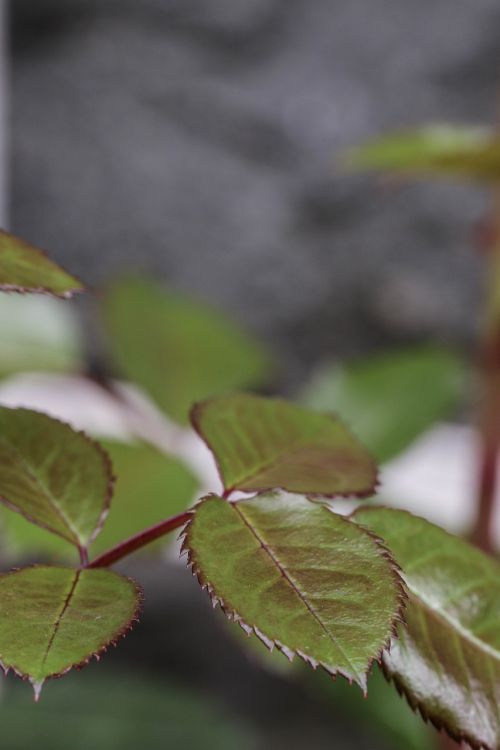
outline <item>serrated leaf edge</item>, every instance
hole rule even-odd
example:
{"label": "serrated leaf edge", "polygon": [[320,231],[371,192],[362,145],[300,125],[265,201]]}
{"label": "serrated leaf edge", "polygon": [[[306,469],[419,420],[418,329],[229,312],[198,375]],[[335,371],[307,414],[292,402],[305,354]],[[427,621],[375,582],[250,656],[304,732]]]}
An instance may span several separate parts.
{"label": "serrated leaf edge", "polygon": [[[267,397],[267,400],[297,407],[323,416],[341,424],[350,437],[362,447],[366,454],[373,478],[371,488],[355,492],[349,491],[330,493],[308,493],[304,491],[295,491],[282,486],[270,486],[265,488],[246,486],[242,489],[239,482],[230,488],[226,486],[220,462],[214,449],[209,440],[204,434],[201,426],[200,415],[203,408],[213,402],[219,400],[221,396],[214,396],[194,403],[190,410],[189,417],[191,425],[197,434],[205,444],[213,456],[219,478],[226,494],[239,490],[246,492],[254,492],[258,494],[264,494],[278,490],[311,497],[332,499],[339,498],[365,499],[375,494],[380,482],[378,465],[362,441],[356,436],[339,416],[333,412],[324,412],[313,410],[277,397]],[[263,468],[267,469],[280,459],[268,464]],[[259,472],[264,471],[260,468]]]}
{"label": "serrated leaf edge", "polygon": [[[367,679],[376,661],[380,665],[384,651],[389,649],[393,638],[397,638],[397,627],[399,623],[404,624],[404,612],[408,598],[404,581],[401,575],[401,571],[393,556],[380,538],[370,530],[358,525],[359,529],[366,533],[375,543],[382,557],[387,560],[393,580],[397,594],[397,608],[392,621],[388,638],[373,657],[369,660],[363,676],[364,680],[358,680],[346,671],[340,668],[332,670],[329,666],[310,657],[300,650],[292,650],[278,640],[268,638],[258,627],[246,623],[236,611],[227,605],[221,597],[216,594],[213,587],[205,577],[197,563],[192,549],[189,545],[189,530],[195,519],[197,507],[210,498],[224,499],[215,493],[210,493],[199,500],[192,508],[192,515],[179,534],[178,539],[181,543],[180,556],[187,556],[187,566],[191,569],[192,575],[196,577],[201,589],[207,591],[214,608],[219,606],[229,621],[236,622],[248,636],[254,633],[268,649],[271,653],[275,647],[285,655],[291,663],[296,655],[315,670],[320,667],[334,679],[339,675],[347,680],[351,686],[353,682],[362,690],[363,696],[367,698]],[[327,506],[323,506],[325,510],[349,523],[347,518],[336,513]],[[242,503],[266,493],[262,491],[251,497],[236,501]]]}
{"label": "serrated leaf edge", "polygon": [[[409,691],[405,688],[396,675],[390,674],[388,666],[384,663],[384,653],[382,652],[378,663],[387,682],[394,685],[399,695],[403,697],[413,712],[421,716],[425,723],[430,723],[438,732],[445,732],[448,736],[459,744],[463,742],[468,743],[473,750],[497,750],[497,748],[483,743],[479,743],[473,738],[464,733],[454,731],[442,720],[428,712],[417,701],[413,699]],[[393,510],[381,505],[368,506],[361,506],[353,511],[348,517],[353,519],[359,511]],[[394,508],[394,510],[404,513],[415,518],[422,519],[422,517],[404,509]],[[360,523],[358,525],[366,531],[372,531]],[[454,535],[450,534],[444,529],[440,529],[445,533],[454,539]],[[398,568],[404,576],[402,569],[398,567]],[[383,650],[390,650],[390,643],[389,647]],[[403,619],[402,626],[406,625]],[[411,599],[408,595],[408,603]],[[397,632],[393,636],[397,638]]]}
{"label": "serrated leaf edge", "polygon": [[[46,681],[53,679],[59,679],[73,669],[79,671],[89,664],[94,657],[98,662],[103,653],[107,652],[108,647],[112,646],[116,647],[119,641],[123,639],[133,628],[139,621],[139,617],[142,611],[144,600],[144,593],[142,587],[132,578],[108,569],[107,570],[114,575],[125,580],[130,583],[134,590],[136,595],[136,601],[134,609],[127,623],[114,634],[111,639],[106,640],[94,651],[87,657],[81,661],[71,665],[59,672],[50,675],[42,681],[35,681],[27,674],[18,669],[15,665],[10,665],[6,667],[0,654],[0,667],[6,677],[11,670],[18,677],[24,681],[29,681],[34,690],[36,703],[38,701],[42,687]],[[21,568],[12,568],[6,573],[1,574],[2,576],[16,574],[30,569],[47,568],[57,568],[61,566],[55,566],[35,564]],[[79,569],[75,569],[76,574]]]}
{"label": "serrated leaf edge", "polygon": [[66,291],[60,292],[56,292],[46,286],[42,285],[36,287],[5,283],[0,283],[0,291],[8,293],[30,294],[31,293],[43,294],[62,299],[68,299],[77,294],[85,292],[86,288],[79,278],[65,270],[60,264],[55,262],[48,254],[45,250],[35,246],[23,239],[3,229],[0,229],[0,235],[11,237],[17,242],[24,246],[24,248],[39,256],[46,262],[52,266],[54,270],[66,275],[73,285],[75,283],[79,286],[70,286]]}
{"label": "serrated leaf edge", "polygon": [[[84,548],[87,549],[95,539],[101,530],[109,513],[114,487],[116,480],[111,459],[109,455],[98,441],[93,439],[84,430],[77,430],[69,423],[39,410],[25,408],[23,407],[8,407],[1,404],[1,408],[16,412],[21,411],[31,413],[45,418],[50,421],[68,428],[74,433],[80,436],[95,449],[102,459],[107,477],[107,484],[103,507],[98,519],[95,527]],[[13,512],[17,513],[22,516],[29,522],[48,532],[56,535],[63,539],[67,542],[80,549],[79,545],[62,534],[43,523],[33,519],[32,517],[0,494],[0,503]]]}

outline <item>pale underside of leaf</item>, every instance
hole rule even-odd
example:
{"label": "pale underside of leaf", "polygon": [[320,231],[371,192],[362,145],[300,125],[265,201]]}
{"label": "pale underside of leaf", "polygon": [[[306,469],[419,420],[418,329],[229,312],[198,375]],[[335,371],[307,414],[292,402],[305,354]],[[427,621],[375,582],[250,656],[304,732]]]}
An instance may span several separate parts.
{"label": "pale underside of leaf", "polygon": [[228,396],[213,398],[195,405],[191,413],[192,424],[214,454],[226,493],[236,490],[261,492],[279,488],[311,496],[364,496],[372,494],[377,483],[377,467],[368,452],[335,417],[308,410],[280,399],[259,397],[248,394],[235,394]]}
{"label": "pale underside of leaf", "polygon": [[100,653],[126,633],[137,619],[141,598],[140,591],[134,582],[109,570],[79,570],[42,566],[37,566],[0,575],[0,661],[5,673],[11,669],[22,678],[31,680],[37,698],[44,681],[49,678],[61,676],[73,667],[82,667],[94,655],[97,659]]}
{"label": "pale underside of leaf", "polygon": [[409,602],[405,613],[406,627],[401,626],[390,650],[383,655],[383,669],[406,697],[411,705],[438,728],[443,728],[458,741],[467,741],[472,747],[496,750],[500,747],[500,565],[470,545],[425,521],[405,512],[386,509],[366,508],[355,513],[354,518],[382,537],[390,547],[401,566],[409,594]]}
{"label": "pale underside of leaf", "polygon": [[0,501],[12,510],[21,513],[30,521],[60,536],[81,549],[85,549],[98,532],[107,514],[112,492],[113,478],[110,460],[99,445],[82,433],[75,431],[68,425],[38,412],[25,409],[12,409],[0,406]]}
{"label": "pale underside of leaf", "polygon": [[276,646],[291,659],[296,654],[314,667],[321,666],[333,675],[340,674],[355,682],[365,691],[367,674],[374,659],[378,658],[400,618],[404,593],[394,562],[373,535],[358,535],[356,526],[323,506],[301,497],[279,494],[257,496],[249,500],[230,503],[216,496],[210,496],[201,501],[185,530],[184,548],[188,553],[189,562],[202,587],[207,588],[214,602],[219,603],[229,618],[237,621],[247,633],[253,632],[270,648]]}
{"label": "pale underside of leaf", "polygon": [[0,290],[4,291],[45,293],[64,298],[71,297],[74,293],[83,291],[84,287],[77,279],[67,273],[45,255],[42,251],[26,242],[0,229]]}

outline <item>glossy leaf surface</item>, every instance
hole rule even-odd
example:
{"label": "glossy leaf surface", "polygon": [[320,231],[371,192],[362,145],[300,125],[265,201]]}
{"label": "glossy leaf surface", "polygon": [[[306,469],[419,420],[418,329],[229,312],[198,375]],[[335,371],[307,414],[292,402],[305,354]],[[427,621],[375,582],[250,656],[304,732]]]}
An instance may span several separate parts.
{"label": "glossy leaf surface", "polygon": [[280,399],[266,398],[245,394],[236,394],[212,399],[194,406],[191,415],[193,425],[215,456],[225,490],[259,491],[278,488],[310,495],[335,496],[364,495],[371,494],[377,482],[376,466],[367,451],[335,417],[308,410]]}
{"label": "glossy leaf surface", "polygon": [[98,444],[88,438],[85,434],[76,432],[68,425],[35,411],[0,407],[0,500],[10,508],[22,514],[29,520],[55,533],[80,548],[85,548],[97,532],[106,515],[112,491],[112,475],[109,460]]}
{"label": "glossy leaf surface", "polygon": [[29,292],[43,292],[62,297],[68,297],[75,293],[83,290],[83,285],[76,279],[68,274],[52,261],[40,250],[17,237],[4,231],[0,230],[0,290],[6,291]]}
{"label": "glossy leaf surface", "polygon": [[496,750],[500,744],[500,564],[464,541],[427,522],[404,511],[365,508],[355,512],[354,519],[367,526],[385,540],[402,569],[410,597],[405,616],[407,627],[400,626],[397,639],[383,657],[384,669],[406,695],[411,705],[418,708],[422,714],[457,738],[465,739],[473,746]]}
{"label": "glossy leaf surface", "polygon": [[29,678],[38,694],[44,679],[64,673],[73,667],[84,663],[122,635],[136,618],[139,606],[139,592],[133,581],[108,570],[80,570],[43,566],[38,566],[0,575],[0,661],[5,670],[12,669],[20,676]]}
{"label": "glossy leaf surface", "polygon": [[463,362],[451,352],[442,349],[429,347],[417,347],[410,349],[384,354],[347,365],[330,365],[318,372],[302,395],[304,403],[316,409],[337,411],[379,461],[387,461],[409,446],[414,439],[436,422],[452,413],[459,403],[464,392],[465,370]]}
{"label": "glossy leaf surface", "polygon": [[190,563],[200,582],[231,619],[238,621],[247,632],[253,631],[270,647],[275,645],[291,658],[296,654],[315,667],[321,665],[332,674],[340,673],[365,690],[367,673],[372,661],[387,643],[400,612],[402,588],[393,563],[374,538],[355,525],[321,505],[296,496],[275,494],[257,496],[253,499],[230,503],[216,496],[209,496],[202,501],[186,528],[185,547],[188,551]]}
{"label": "glossy leaf surface", "polygon": [[268,378],[269,362],[261,347],[229,320],[211,309],[170,292],[153,282],[136,278],[120,280],[110,287],[104,298],[104,319],[110,338],[110,345],[116,364],[123,375],[143,388],[170,417],[181,423],[187,423],[189,409],[195,401],[221,392],[260,384]]}
{"label": "glossy leaf surface", "polygon": [[383,137],[352,150],[348,155],[348,160],[351,165],[356,167],[408,174],[437,175],[493,182],[500,181],[500,138],[489,129],[481,127],[442,125],[437,124],[425,127],[419,130],[398,133]]}

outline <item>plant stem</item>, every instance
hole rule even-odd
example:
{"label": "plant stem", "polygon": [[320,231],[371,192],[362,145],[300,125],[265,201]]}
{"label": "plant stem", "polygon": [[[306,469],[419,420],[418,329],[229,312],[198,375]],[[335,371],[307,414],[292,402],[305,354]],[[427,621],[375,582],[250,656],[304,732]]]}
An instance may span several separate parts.
{"label": "plant stem", "polygon": [[493,521],[495,506],[495,494],[498,482],[498,459],[500,451],[500,231],[500,196],[496,195],[492,222],[491,241],[486,253],[488,264],[488,295],[486,309],[485,330],[481,347],[479,363],[483,386],[482,403],[479,419],[480,449],[480,461],[475,524],[471,539],[486,553],[495,553]]}
{"label": "plant stem", "polygon": [[82,568],[87,566],[88,564],[88,551],[86,547],[83,547],[79,546],[78,548],[80,559],[80,563]]}
{"label": "plant stem", "polygon": [[185,511],[150,527],[127,539],[105,552],[89,563],[84,567],[91,568],[110,567],[110,566],[151,542],[178,528],[187,522],[192,515],[192,511]]}

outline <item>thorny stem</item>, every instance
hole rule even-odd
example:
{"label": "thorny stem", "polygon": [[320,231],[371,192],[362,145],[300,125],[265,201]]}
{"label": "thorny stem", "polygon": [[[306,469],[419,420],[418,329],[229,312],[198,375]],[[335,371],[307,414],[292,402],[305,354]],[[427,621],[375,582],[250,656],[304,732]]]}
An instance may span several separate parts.
{"label": "thorny stem", "polygon": [[169,518],[144,530],[120,543],[84,566],[88,568],[96,568],[109,567],[115,563],[148,544],[185,524],[191,517],[193,511],[186,511],[175,516]]}

